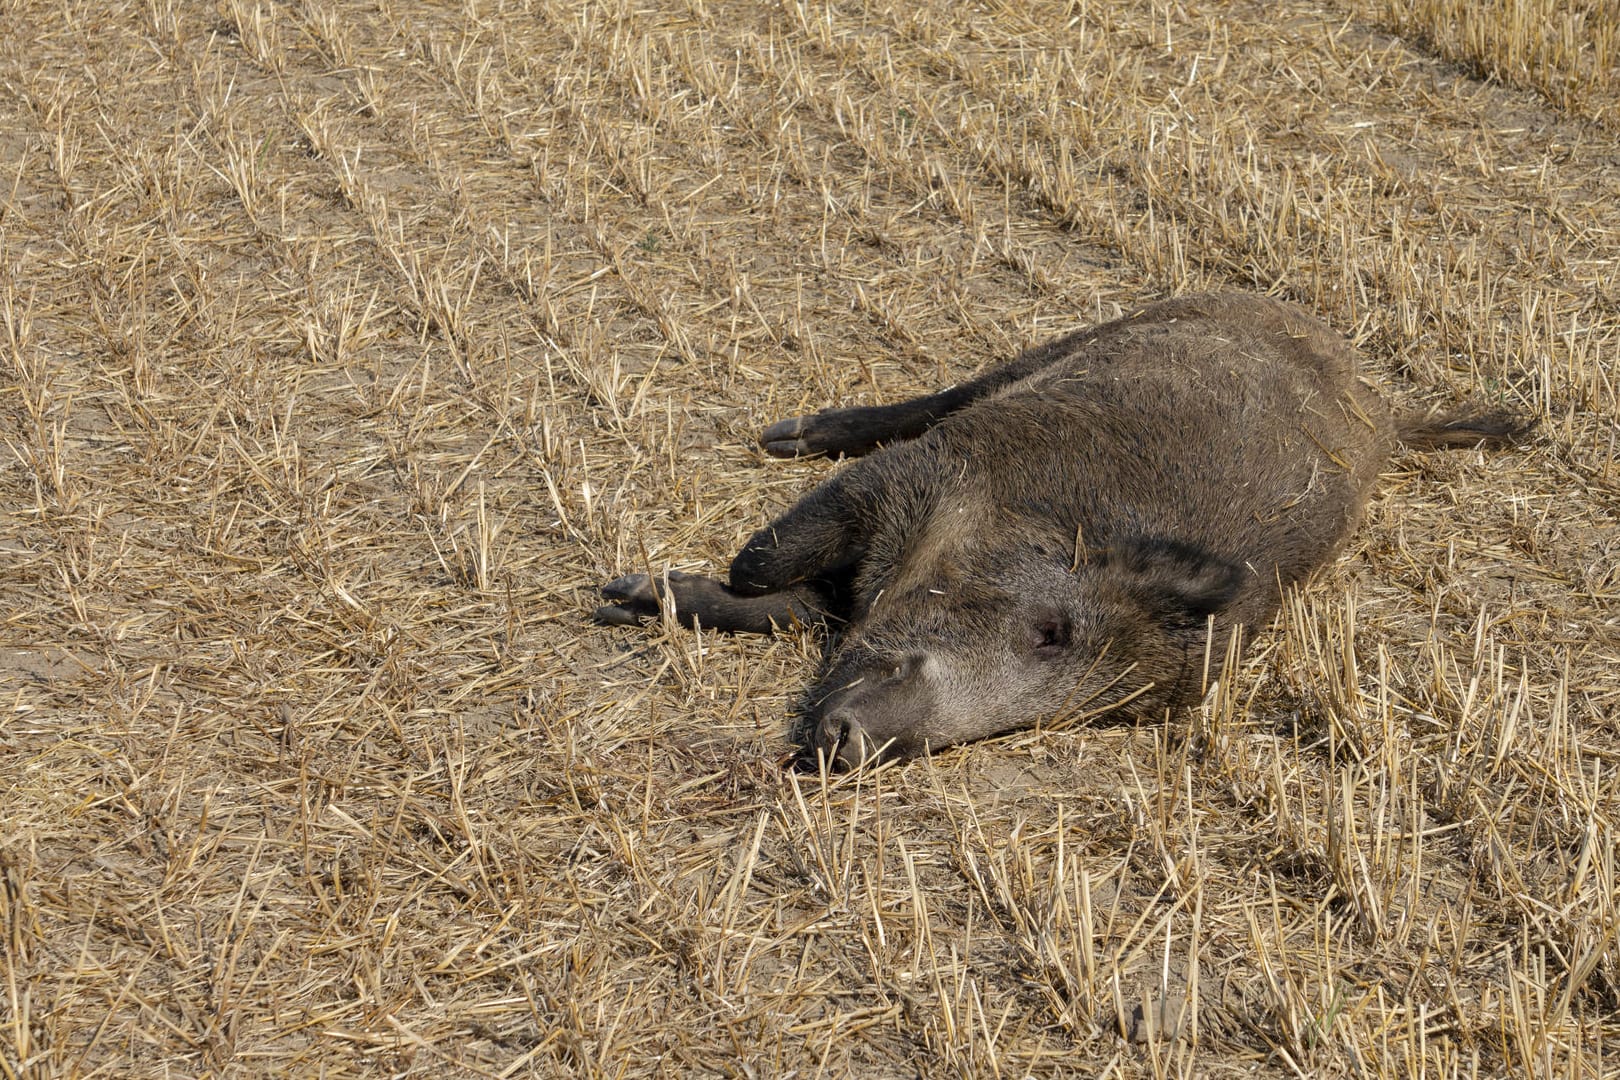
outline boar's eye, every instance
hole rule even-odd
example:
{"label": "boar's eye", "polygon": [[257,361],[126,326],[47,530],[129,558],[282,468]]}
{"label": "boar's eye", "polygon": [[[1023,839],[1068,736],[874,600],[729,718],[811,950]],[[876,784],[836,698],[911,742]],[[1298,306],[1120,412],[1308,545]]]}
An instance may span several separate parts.
{"label": "boar's eye", "polygon": [[1047,612],[1038,617],[1029,626],[1028,639],[1031,650],[1042,659],[1055,658],[1066,651],[1072,636],[1072,625],[1067,616],[1056,612]]}

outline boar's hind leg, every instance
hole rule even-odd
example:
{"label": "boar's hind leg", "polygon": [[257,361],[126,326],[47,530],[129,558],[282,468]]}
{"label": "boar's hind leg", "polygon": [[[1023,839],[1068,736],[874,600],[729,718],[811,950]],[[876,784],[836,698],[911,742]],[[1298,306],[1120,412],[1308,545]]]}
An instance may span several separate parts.
{"label": "boar's hind leg", "polygon": [[659,614],[666,599],[673,604],[675,619],[684,626],[729,631],[766,633],[795,624],[824,624],[829,618],[830,595],[821,583],[805,583],[788,589],[755,596],[740,595],[716,580],[699,575],[670,571],[666,579],[631,573],[602,587],[602,597],[614,602],[596,609],[592,617],[598,622],[611,625],[634,625]]}
{"label": "boar's hind leg", "polygon": [[761,446],[771,455],[779,457],[834,455],[859,456],[883,444],[917,437],[954,412],[1056,361],[1070,351],[1080,334],[1029,351],[969,381],[933,394],[890,405],[831,409],[814,414],[786,419],[768,426],[760,437]]}
{"label": "boar's hind leg", "polygon": [[858,407],[826,410],[812,415],[795,417],[777,422],[766,428],[760,438],[761,445],[771,456],[784,457],[827,455],[859,456],[886,442],[893,442],[918,436],[954,410],[945,400],[948,392],[888,406]]}

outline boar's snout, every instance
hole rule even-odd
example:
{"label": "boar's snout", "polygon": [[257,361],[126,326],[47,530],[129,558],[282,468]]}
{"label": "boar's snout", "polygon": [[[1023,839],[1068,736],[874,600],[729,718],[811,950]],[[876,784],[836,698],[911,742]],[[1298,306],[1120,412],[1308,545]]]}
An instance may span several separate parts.
{"label": "boar's snout", "polygon": [[850,769],[882,761],[913,756],[925,748],[916,740],[920,723],[931,715],[933,707],[925,653],[912,653],[894,658],[867,657],[841,664],[812,692],[806,758],[813,763],[818,756],[835,768]]}
{"label": "boar's snout", "polygon": [[879,752],[857,716],[847,710],[837,710],[823,714],[816,726],[811,750],[834,768],[843,769],[859,768],[868,758],[876,758]]}

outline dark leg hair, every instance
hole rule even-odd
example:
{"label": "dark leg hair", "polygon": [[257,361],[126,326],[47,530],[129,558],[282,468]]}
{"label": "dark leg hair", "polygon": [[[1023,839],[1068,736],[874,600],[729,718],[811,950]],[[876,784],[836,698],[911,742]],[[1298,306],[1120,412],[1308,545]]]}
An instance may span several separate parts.
{"label": "dark leg hair", "polygon": [[761,444],[768,453],[780,457],[831,455],[861,456],[879,444],[917,437],[954,412],[1045,367],[1095,337],[1098,328],[1091,328],[1026,351],[1017,357],[973,379],[943,391],[891,405],[828,409],[815,414],[786,419],[768,426],[760,437]]}
{"label": "dark leg hair", "polygon": [[670,572],[666,580],[643,574],[629,574],[602,587],[602,596],[613,602],[595,610],[596,621],[616,625],[634,624],[659,613],[669,601],[682,625],[748,632],[765,632],[797,622],[807,624],[839,623],[847,617],[853,573],[864,552],[866,525],[873,511],[863,504],[863,494],[871,484],[872,462],[862,462],[825,481],[769,525],[755,533],[731,563],[729,583],[695,574]]}
{"label": "dark leg hair", "polygon": [[720,581],[699,575],[670,571],[666,580],[640,573],[624,576],[602,587],[602,595],[613,603],[597,608],[592,617],[598,622],[611,625],[635,625],[659,615],[666,603],[673,605],[675,618],[682,626],[740,632],[768,633],[798,624],[819,625],[842,620],[835,612],[839,607],[837,584],[829,581],[807,582],[779,591],[750,596],[738,594]]}
{"label": "dark leg hair", "polygon": [[753,535],[734,558],[729,571],[729,586],[739,594],[749,595],[776,592],[805,581],[848,577],[865,553],[866,535],[876,514],[866,494],[872,482],[871,474],[877,458],[850,467],[812,490],[779,517]]}

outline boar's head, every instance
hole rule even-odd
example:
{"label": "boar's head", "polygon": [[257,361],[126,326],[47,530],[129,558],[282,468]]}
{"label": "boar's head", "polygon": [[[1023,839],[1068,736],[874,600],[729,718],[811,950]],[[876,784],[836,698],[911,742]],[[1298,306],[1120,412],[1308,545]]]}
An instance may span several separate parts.
{"label": "boar's head", "polygon": [[922,572],[904,566],[856,610],[847,630],[833,648],[824,675],[810,688],[801,706],[800,736],[808,762],[820,758],[846,768],[916,755],[1060,716],[1082,716],[1117,710],[1150,715],[1198,691],[1208,634],[1253,586],[1265,582],[1249,568],[1190,544],[1161,538],[1126,538],[1077,555],[1053,545],[1002,538],[1006,546],[958,544],[925,560]]}

